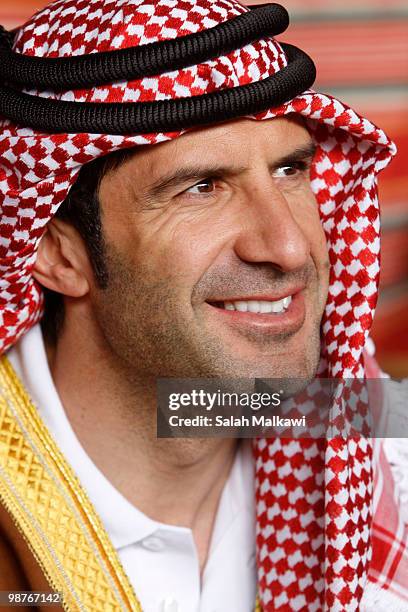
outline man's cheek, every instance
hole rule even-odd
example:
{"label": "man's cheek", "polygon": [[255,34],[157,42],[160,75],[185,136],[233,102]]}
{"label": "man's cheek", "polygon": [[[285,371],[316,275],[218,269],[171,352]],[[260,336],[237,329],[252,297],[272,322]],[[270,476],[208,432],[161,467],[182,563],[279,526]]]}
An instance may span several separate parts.
{"label": "man's cheek", "polygon": [[165,269],[172,273],[177,274],[178,278],[192,279],[195,283],[201,277],[217,258],[220,252],[224,247],[224,242],[221,237],[214,228],[210,228],[202,227],[196,233],[192,233],[187,230],[181,234],[174,234],[160,254],[160,258]]}
{"label": "man's cheek", "polygon": [[326,271],[328,267],[328,248],[327,241],[321,218],[320,217],[315,200],[313,198],[313,203],[309,202],[308,206],[298,213],[296,217],[296,221],[301,228],[310,246],[310,253],[317,269]]}

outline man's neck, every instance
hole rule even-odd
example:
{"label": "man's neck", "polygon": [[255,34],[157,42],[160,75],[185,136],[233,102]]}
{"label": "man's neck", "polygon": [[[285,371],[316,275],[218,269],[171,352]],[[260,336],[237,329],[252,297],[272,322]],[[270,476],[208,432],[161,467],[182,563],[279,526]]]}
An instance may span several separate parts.
{"label": "man's neck", "polygon": [[131,377],[113,362],[106,352],[77,336],[65,333],[61,335],[55,348],[47,350],[52,375],[68,418],[85,451],[113,485],[138,509],[155,521],[192,528],[202,569],[207,557],[218,503],[233,462],[236,450],[236,441],[216,439],[156,439],[156,413],[154,380],[147,384]]}

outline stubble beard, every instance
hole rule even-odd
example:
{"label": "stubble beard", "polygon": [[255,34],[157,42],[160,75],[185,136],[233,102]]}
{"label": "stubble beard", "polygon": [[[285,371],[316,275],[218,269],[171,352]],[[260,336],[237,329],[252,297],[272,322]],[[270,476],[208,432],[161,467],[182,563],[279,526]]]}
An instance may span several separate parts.
{"label": "stubble beard", "polygon": [[[157,279],[147,264],[139,265],[137,269],[125,261],[111,246],[107,254],[108,283],[106,288],[98,290],[94,305],[94,315],[113,362],[113,367],[122,369],[129,381],[155,381],[159,378],[285,378],[289,389],[292,380],[293,393],[298,391],[314,378],[320,359],[320,317],[316,317],[309,338],[304,339],[304,347],[294,359],[292,350],[286,355],[279,349],[279,359],[268,353],[268,340],[256,339],[260,347],[260,360],[236,358],[224,348],[219,338],[212,336],[204,326],[200,326],[194,308],[190,308],[190,314],[185,315],[189,305],[182,306],[179,290],[182,282],[176,285],[175,277]],[[282,338],[278,341],[284,349],[287,338]]]}

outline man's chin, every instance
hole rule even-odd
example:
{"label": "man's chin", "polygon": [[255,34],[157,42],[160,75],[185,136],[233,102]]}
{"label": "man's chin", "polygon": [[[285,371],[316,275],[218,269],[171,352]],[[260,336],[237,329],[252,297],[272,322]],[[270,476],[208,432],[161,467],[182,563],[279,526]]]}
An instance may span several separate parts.
{"label": "man's chin", "polygon": [[319,332],[304,334],[301,332],[291,337],[283,338],[273,343],[266,341],[263,347],[253,343],[249,343],[243,340],[229,344],[228,351],[221,351],[213,363],[217,362],[221,370],[225,370],[225,375],[229,377],[247,378],[282,379],[289,381],[298,380],[297,386],[306,385],[315,378],[320,362],[320,355],[321,349]]}
{"label": "man's chin", "polygon": [[315,378],[319,366],[320,358],[320,346],[318,351],[313,351],[313,356],[307,352],[297,354],[296,359],[287,359],[280,357],[272,356],[266,361],[264,355],[262,359],[237,359],[236,357],[224,355],[222,360],[218,357],[209,368],[208,374],[208,378],[251,380],[256,379],[263,379],[268,380],[273,384],[279,384],[279,388],[285,390],[285,395],[292,395],[301,391]]}

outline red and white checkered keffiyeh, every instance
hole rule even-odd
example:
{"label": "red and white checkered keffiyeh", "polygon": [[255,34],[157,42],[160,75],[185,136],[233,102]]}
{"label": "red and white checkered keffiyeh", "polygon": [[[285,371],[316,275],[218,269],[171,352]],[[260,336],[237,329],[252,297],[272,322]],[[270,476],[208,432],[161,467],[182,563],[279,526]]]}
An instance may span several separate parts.
{"label": "red and white checkered keffiyeh", "polygon": [[[391,594],[405,598],[407,610],[407,558],[387,466],[381,454],[373,477],[372,445],[369,439],[358,438],[345,441],[262,439],[255,443],[256,473],[258,588],[264,611],[383,609],[367,605],[371,587],[375,585],[374,602]],[[327,95],[307,91],[285,104],[252,117],[258,121],[292,113],[302,114],[317,145],[311,179],[327,240],[331,265],[330,289],[322,325],[323,342],[321,372],[328,377],[365,377],[363,352],[377,299],[379,268],[379,213],[375,175],[389,163],[395,147],[381,130],[339,101]],[[0,135],[0,352],[4,352],[42,317],[42,292],[31,273],[43,230],[65,198],[83,164],[118,149],[161,142],[178,137],[181,133],[118,136],[94,134],[44,134],[3,120]],[[66,57],[122,48],[173,38],[210,28],[249,10],[233,0],[58,0],[32,18],[20,31],[14,47],[18,53],[44,57]],[[287,65],[283,50],[275,40],[269,37],[211,61],[158,76],[62,93],[31,91],[27,92],[60,100],[102,102],[151,101],[202,94],[262,80]]]}

